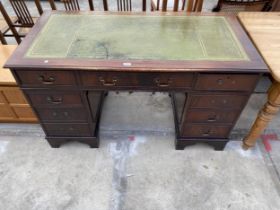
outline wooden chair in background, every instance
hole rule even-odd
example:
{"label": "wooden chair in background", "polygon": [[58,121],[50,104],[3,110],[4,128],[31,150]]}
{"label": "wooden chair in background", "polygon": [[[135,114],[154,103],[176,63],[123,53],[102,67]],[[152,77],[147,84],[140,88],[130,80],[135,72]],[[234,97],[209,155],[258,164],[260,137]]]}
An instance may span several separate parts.
{"label": "wooden chair in background", "polygon": [[117,7],[118,11],[132,11],[132,4],[131,0],[117,0]]}
{"label": "wooden chair in background", "polygon": [[[203,4],[203,0],[188,0],[187,11],[188,12],[201,12],[202,10]],[[186,0],[184,0],[185,3]]]}
{"label": "wooden chair in background", "polygon": [[151,0],[151,9],[152,11],[159,10],[164,11],[164,12],[171,9],[174,11],[178,11],[180,6],[181,9],[179,10],[185,10],[186,2],[187,1],[187,7],[186,11],[189,12],[201,12],[203,4],[203,0],[155,0]]}
{"label": "wooden chair in background", "polygon": [[243,11],[268,11],[272,8],[271,7],[273,0],[219,0],[216,7],[211,11],[216,12],[224,12],[237,13]]}
{"label": "wooden chair in background", "polygon": [[79,1],[77,0],[61,0],[61,1],[64,5],[66,11],[78,11],[80,10]]}
{"label": "wooden chair in background", "polygon": [[[60,0],[64,5],[65,10],[68,11],[80,11],[80,7],[79,0]],[[53,10],[57,10],[57,8],[55,4],[54,0],[48,0],[52,9]],[[88,0],[90,10],[93,11],[94,9],[93,0]]]}
{"label": "wooden chair in background", "polygon": [[[5,38],[5,34],[8,32],[9,28],[9,27],[5,20],[1,18],[0,21],[0,41],[2,45],[6,45],[7,43],[6,39]],[[0,4],[2,4],[1,1]]]}
{"label": "wooden chair in background", "polygon": [[[132,11],[132,0],[116,0],[117,6],[118,11]],[[103,0],[104,10],[104,11],[108,11],[109,9],[108,5],[108,1],[107,0]],[[146,11],[146,0],[142,0],[142,11]]]}
{"label": "wooden chair in background", "polygon": [[[9,0],[10,3],[16,15],[16,18],[12,17],[9,16],[2,3],[1,1],[0,4],[0,11],[5,21],[8,26],[7,30],[2,31],[2,35],[4,38],[14,36],[18,44],[21,42],[21,38],[26,36],[26,35],[29,31],[30,28],[32,28],[38,17],[32,17],[24,0]],[[40,3],[40,0],[34,0],[35,4],[40,15],[43,13],[43,10]]]}

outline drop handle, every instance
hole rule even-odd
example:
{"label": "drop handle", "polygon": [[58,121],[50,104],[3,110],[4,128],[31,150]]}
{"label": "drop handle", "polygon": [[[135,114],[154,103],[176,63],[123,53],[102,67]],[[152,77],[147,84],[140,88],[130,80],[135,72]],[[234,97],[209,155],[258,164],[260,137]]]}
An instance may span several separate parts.
{"label": "drop handle", "polygon": [[102,77],[99,77],[99,81],[101,82],[103,86],[115,86],[117,81],[117,79],[115,78],[112,79],[112,82],[104,81],[106,80]]}
{"label": "drop handle", "polygon": [[55,80],[56,79],[52,76],[47,77],[49,78],[45,78],[45,76],[41,75],[38,77],[38,80],[42,82],[42,84],[49,85],[54,84]]}
{"label": "drop handle", "polygon": [[210,129],[206,131],[203,131],[202,136],[205,137],[209,137],[211,134],[212,133]]}
{"label": "drop handle", "polygon": [[217,81],[218,85],[223,85],[224,83],[223,79],[218,79]]}
{"label": "drop handle", "polygon": [[217,115],[215,114],[210,114],[208,117],[207,121],[209,122],[213,122],[217,121]]}
{"label": "drop handle", "polygon": [[61,104],[63,102],[62,97],[58,97],[57,99],[52,98],[54,97],[48,96],[47,99],[48,102],[54,104]]}
{"label": "drop handle", "polygon": [[172,80],[170,79],[167,80],[167,82],[161,82],[159,78],[157,78],[154,80],[158,87],[169,87],[172,82]]}

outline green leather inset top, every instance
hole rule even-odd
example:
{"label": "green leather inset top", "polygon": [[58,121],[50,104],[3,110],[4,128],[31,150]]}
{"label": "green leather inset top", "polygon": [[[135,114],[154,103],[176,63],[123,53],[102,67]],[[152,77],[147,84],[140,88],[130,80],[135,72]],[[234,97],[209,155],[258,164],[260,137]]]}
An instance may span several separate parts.
{"label": "green leather inset top", "polygon": [[53,14],[35,40],[25,55],[26,58],[88,58],[102,60],[193,60],[230,61],[249,60],[247,56],[231,28],[224,17],[206,16],[152,16],[130,15],[99,15],[81,14],[77,15],[57,14]]}

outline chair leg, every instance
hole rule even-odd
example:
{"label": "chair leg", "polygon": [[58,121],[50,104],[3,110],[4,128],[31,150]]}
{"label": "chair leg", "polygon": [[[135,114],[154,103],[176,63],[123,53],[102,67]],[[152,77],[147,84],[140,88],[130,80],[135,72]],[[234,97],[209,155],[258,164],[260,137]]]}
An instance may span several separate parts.
{"label": "chair leg", "polygon": [[181,10],[184,10],[186,2],[186,0],[182,0],[182,6]]}
{"label": "chair leg", "polygon": [[0,40],[3,45],[7,45],[8,44],[2,32],[0,30]]}
{"label": "chair leg", "polygon": [[221,9],[222,0],[219,0],[217,4],[212,10],[212,12],[219,12]]}
{"label": "chair leg", "polygon": [[13,23],[4,7],[1,1],[0,2],[0,11],[6,22],[15,38],[18,44],[20,44],[21,40],[21,39]]}

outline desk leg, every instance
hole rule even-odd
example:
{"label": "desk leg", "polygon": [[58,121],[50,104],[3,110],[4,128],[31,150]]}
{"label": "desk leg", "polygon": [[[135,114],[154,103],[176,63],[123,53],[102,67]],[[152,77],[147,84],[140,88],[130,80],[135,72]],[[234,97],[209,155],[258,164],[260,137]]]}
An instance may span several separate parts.
{"label": "desk leg", "polygon": [[268,124],[277,113],[280,107],[280,83],[276,82],[274,82],[270,88],[268,92],[268,100],[262,109],[259,113],[249,133],[243,140],[243,149],[246,150],[249,148],[254,146],[258,137],[259,137],[264,130]]}

